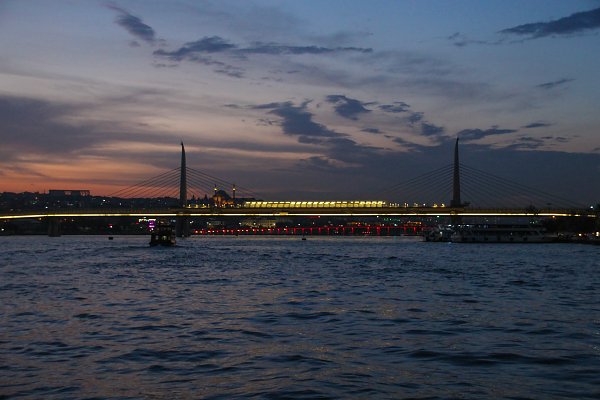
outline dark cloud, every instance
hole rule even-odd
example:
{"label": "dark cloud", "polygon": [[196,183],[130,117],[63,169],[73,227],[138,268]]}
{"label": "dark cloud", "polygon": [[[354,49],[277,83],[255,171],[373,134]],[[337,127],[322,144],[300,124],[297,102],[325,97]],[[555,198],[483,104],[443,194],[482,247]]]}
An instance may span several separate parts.
{"label": "dark cloud", "polygon": [[148,25],[142,22],[140,18],[131,14],[124,9],[114,5],[107,5],[111,9],[117,11],[119,15],[116,20],[116,23],[128,31],[132,35],[139,39],[151,44],[155,43],[156,39],[154,29]]}
{"label": "dark cloud", "polygon": [[526,136],[522,136],[517,138],[513,143],[506,147],[507,149],[516,150],[533,150],[541,148],[549,148],[554,146],[560,143],[560,144],[569,142],[569,139],[564,137],[558,136],[557,137],[553,136],[536,137]]}
{"label": "dark cloud", "polygon": [[248,107],[243,107],[245,108],[249,108],[257,110],[263,110],[276,109],[288,107],[291,103],[289,102],[274,102],[270,103],[262,104]]}
{"label": "dark cloud", "polygon": [[218,68],[213,71],[216,73],[222,74],[235,78],[244,78],[244,71],[236,67],[231,66],[227,66],[223,68]]}
{"label": "dark cloud", "polygon": [[[343,164],[341,168],[345,168],[349,165],[361,164],[376,156],[381,149],[374,147],[360,144],[350,138],[346,134],[335,131],[322,124],[313,121],[313,114],[307,109],[311,101],[306,101],[297,106],[291,102],[277,102],[246,107],[255,110],[268,110],[269,114],[275,115],[281,118],[280,124],[283,134],[297,137],[299,143],[319,146],[319,152],[325,154],[326,158],[319,158],[318,162],[321,168],[325,166],[332,168],[340,168],[339,162]],[[323,160],[330,160],[324,164]]]}
{"label": "dark cloud", "polygon": [[[208,36],[194,42],[189,42],[180,47],[171,49],[164,47],[153,52],[156,58],[166,58],[174,62],[192,62],[208,65],[214,65],[218,62],[227,63],[230,67],[225,71],[232,76],[241,76],[252,63],[264,63],[277,62],[282,65],[267,67],[268,74],[264,74],[260,79],[277,82],[284,80],[299,83],[309,82],[313,85],[325,85],[346,88],[354,90],[358,87],[387,87],[398,85],[415,90],[431,92],[437,95],[450,96],[457,98],[480,96],[483,91],[489,91],[489,85],[474,84],[467,82],[456,82],[453,78],[458,70],[446,61],[429,56],[425,56],[420,52],[376,51],[370,48],[314,45],[298,46],[285,43],[245,42],[237,42],[218,36]],[[359,76],[354,72],[321,63],[317,66],[314,60],[293,56],[308,55],[326,57],[336,57],[344,55],[352,55],[345,60],[363,68],[368,68],[373,73]],[[402,112],[406,104],[399,103],[382,106],[389,112]],[[376,70],[371,67],[378,64]],[[217,72],[223,72],[220,67]],[[276,61],[270,57],[277,57]]]}
{"label": "dark cloud", "polygon": [[390,137],[392,141],[402,146],[403,149],[408,150],[415,151],[415,153],[423,151],[426,151],[428,147],[414,143],[400,137]]}
{"label": "dark cloud", "polygon": [[549,142],[562,143],[566,143],[570,141],[570,139],[568,138],[563,137],[559,136],[545,136],[540,138]]}
{"label": "dark cloud", "polygon": [[570,16],[547,22],[538,22],[525,24],[502,30],[499,33],[526,36],[532,39],[557,35],[570,35],[580,33],[586,31],[600,28],[600,7],[589,11],[579,12],[570,15]]}
{"label": "dark cloud", "polygon": [[437,126],[433,124],[425,122],[424,122],[422,123],[421,124],[421,134],[425,136],[440,136],[444,134],[446,130],[442,127]]}
{"label": "dark cloud", "polygon": [[[385,149],[358,143],[346,134],[335,131],[313,121],[313,114],[306,109],[310,102],[306,101],[298,107],[291,102],[276,102],[246,107],[257,110],[269,110],[269,114],[276,115],[282,119],[278,124],[282,127],[283,133],[297,137],[299,143],[320,146],[330,159],[342,161],[348,165],[378,156]],[[398,123],[412,127],[418,133],[429,138],[433,142],[438,144],[446,141],[445,129],[441,127],[423,120],[423,113],[409,111],[407,103],[397,102],[392,105],[394,109],[388,112],[397,113],[400,106],[408,116],[399,119]],[[372,111],[364,107],[367,103],[341,95],[331,95],[326,97],[326,101],[336,105],[335,113],[356,121],[355,115]],[[416,144],[407,142],[392,136],[385,136],[390,140],[408,149],[419,149]],[[382,134],[381,129],[374,127],[361,128],[361,131],[373,134]],[[268,121],[268,125],[274,125],[273,121]],[[385,110],[391,110],[387,106]],[[419,123],[418,127],[413,125]],[[239,107],[230,105],[229,107]]]}
{"label": "dark cloud", "polygon": [[[129,122],[126,128],[118,121],[102,121],[92,118],[85,118],[85,115],[97,107],[102,108],[104,104],[71,104],[30,98],[0,95],[0,140],[3,144],[2,161],[18,161],[24,156],[31,158],[41,154],[45,158],[60,160],[74,159],[84,155],[95,155],[98,148],[108,144],[123,141],[139,141],[143,143],[167,143],[172,139],[148,131],[146,127]],[[119,103],[130,104],[133,100],[142,101],[144,93],[139,92],[117,98],[110,99],[106,101],[117,107]]]}
{"label": "dark cloud", "polygon": [[[214,67],[214,72],[227,75],[231,77],[240,78],[244,77],[244,69],[214,58],[228,56],[240,60],[245,60],[251,55],[288,55],[311,54],[317,55],[329,53],[350,52],[366,53],[372,51],[371,49],[358,48],[352,47],[342,47],[330,48],[314,46],[292,46],[280,44],[256,42],[251,46],[247,47],[243,47],[227,40],[219,36],[209,36],[196,41],[186,43],[178,49],[173,51],[169,51],[164,49],[158,49],[152,54],[156,57],[166,58],[173,62],[178,62],[187,61]],[[273,81],[273,77],[265,78]]]}
{"label": "dark cloud", "polygon": [[408,120],[410,124],[414,124],[422,120],[424,116],[424,113],[422,112],[411,112],[410,116],[409,114]]}
{"label": "dark cloud", "polygon": [[[341,151],[346,158],[349,154],[354,157],[357,153],[353,152],[348,153],[349,150],[356,149],[358,145],[354,140],[348,138],[342,137],[338,137],[334,138],[328,139],[327,143],[331,145]],[[338,158],[343,158],[342,156]]]}
{"label": "dark cloud", "polygon": [[421,122],[420,133],[425,136],[440,136],[444,134],[444,128],[424,121],[424,112],[415,112],[411,110],[411,106],[404,102],[395,102],[392,104],[383,104],[379,105],[379,109],[388,113],[405,113],[408,115],[403,119],[409,126],[414,127],[417,123]]}
{"label": "dark cloud", "polygon": [[542,89],[551,89],[561,85],[563,85],[569,82],[574,81],[574,79],[565,78],[554,81],[543,83],[535,86]]}
{"label": "dark cloud", "polygon": [[232,55],[243,56],[252,54],[277,55],[322,54],[328,53],[349,52],[369,53],[373,49],[350,47],[337,47],[333,48],[314,46],[294,46],[281,44],[256,42],[251,46],[247,47],[242,47],[231,42],[219,36],[211,36],[192,42],[185,43],[182,47],[174,51],[167,51],[161,48],[153,53],[157,56],[167,57],[172,60],[181,61],[185,59],[195,61],[194,55],[209,53],[228,53]]}
{"label": "dark cloud", "polygon": [[499,135],[507,134],[517,132],[516,130],[508,129],[498,129],[497,127],[493,127],[485,130],[479,129],[468,129],[462,130],[457,133],[458,137],[464,142],[477,140],[488,136]]}
{"label": "dark cloud", "polygon": [[367,104],[355,99],[349,98],[343,95],[330,95],[326,97],[326,101],[335,105],[334,108],[336,113],[341,116],[348,119],[357,120],[359,114],[371,112],[364,106]]}
{"label": "dark cloud", "polygon": [[69,125],[61,121],[66,117],[76,115],[79,110],[76,106],[59,103],[53,103],[41,100],[29,98],[6,96],[0,96],[0,138],[6,147],[9,143],[14,158],[18,158],[20,153],[68,154],[80,148],[85,141],[92,145],[98,140],[94,135],[91,127],[84,128]]}
{"label": "dark cloud", "polygon": [[209,54],[214,53],[220,53],[236,46],[216,36],[212,36],[195,42],[188,43],[176,51],[170,52],[160,49],[154,51],[154,55],[160,57],[164,57],[175,63],[185,60],[199,64],[214,67],[214,72],[241,79],[244,75],[244,69],[212,58]]}
{"label": "dark cloud", "polygon": [[588,11],[575,13],[569,16],[552,21],[531,23],[521,25],[499,31],[501,34],[522,37],[518,40],[509,40],[506,36],[493,40],[487,40],[473,39],[460,32],[456,32],[446,38],[456,47],[464,47],[468,45],[498,45],[507,44],[544,37],[573,35],[600,28],[600,8]]}
{"label": "dark cloud", "polygon": [[387,136],[390,138],[396,143],[403,145],[412,145],[412,143],[402,138],[398,137]]}
{"label": "dark cloud", "polygon": [[452,42],[454,46],[459,47],[463,47],[474,44],[479,45],[497,45],[503,43],[502,40],[492,41],[478,40],[469,38],[465,35],[459,32],[457,32],[447,37],[448,40]]}
{"label": "dark cloud", "polygon": [[270,103],[250,107],[250,108],[260,110],[270,109],[269,113],[277,116],[282,119],[280,123],[284,134],[292,136],[296,136],[304,138],[304,144],[310,141],[315,142],[311,138],[338,137],[343,135],[330,129],[323,125],[313,121],[313,114],[307,111],[307,106],[309,102],[303,102],[300,106],[296,106],[291,102],[284,102],[282,103]]}
{"label": "dark cloud", "polygon": [[370,48],[346,47],[324,47],[311,45],[309,46],[299,46],[285,45],[273,43],[267,43],[257,42],[249,47],[240,49],[238,53],[245,54],[255,54],[276,55],[293,54],[291,55],[310,54],[321,54],[332,53],[347,52],[370,53],[374,50]]}
{"label": "dark cloud", "polygon": [[311,136],[300,135],[298,138],[298,142],[304,144],[308,144],[319,145],[324,143],[323,139],[319,137]]}
{"label": "dark cloud", "polygon": [[300,160],[299,163],[303,168],[307,168],[311,170],[318,170],[329,171],[336,168],[335,164],[329,159],[325,157],[321,156],[314,156],[304,159]]}
{"label": "dark cloud", "polygon": [[322,141],[323,151],[330,160],[341,162],[342,165],[331,163],[338,168],[358,167],[367,165],[374,159],[380,156],[382,149],[375,147],[361,144],[347,137],[336,137],[332,138],[327,138]]}
{"label": "dark cloud", "polygon": [[360,130],[363,132],[375,134],[381,134],[383,133],[380,129],[376,128],[364,128]]}
{"label": "dark cloud", "polygon": [[181,61],[187,58],[197,62],[199,60],[193,56],[199,53],[215,53],[227,51],[237,47],[233,44],[218,36],[214,36],[210,37],[205,37],[196,41],[187,43],[179,49],[170,52],[163,49],[154,50],[154,55],[165,57],[175,61]]}
{"label": "dark cloud", "polygon": [[393,113],[401,113],[406,112],[410,109],[410,105],[404,102],[395,102],[392,104],[383,104],[379,105],[380,109],[386,112]]}
{"label": "dark cloud", "polygon": [[526,137],[521,137],[517,139],[514,143],[506,147],[507,149],[514,150],[532,150],[537,149],[545,145],[545,140],[541,138],[537,138],[525,136]]}
{"label": "dark cloud", "polygon": [[524,126],[522,126],[522,128],[529,129],[552,126],[552,124],[541,122],[535,122]]}

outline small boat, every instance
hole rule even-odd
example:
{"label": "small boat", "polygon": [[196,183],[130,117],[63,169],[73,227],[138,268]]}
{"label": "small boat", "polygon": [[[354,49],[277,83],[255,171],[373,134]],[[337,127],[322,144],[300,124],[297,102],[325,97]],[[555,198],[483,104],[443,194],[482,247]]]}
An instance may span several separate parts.
{"label": "small boat", "polygon": [[539,226],[531,225],[461,225],[456,227],[454,232],[450,238],[452,242],[467,243],[545,243],[551,241],[551,237],[547,236],[544,229]]}
{"label": "small boat", "polygon": [[166,221],[162,221],[157,223],[157,225],[151,233],[150,246],[155,246],[159,245],[164,246],[172,246],[176,244],[176,235],[175,230],[171,223]]}

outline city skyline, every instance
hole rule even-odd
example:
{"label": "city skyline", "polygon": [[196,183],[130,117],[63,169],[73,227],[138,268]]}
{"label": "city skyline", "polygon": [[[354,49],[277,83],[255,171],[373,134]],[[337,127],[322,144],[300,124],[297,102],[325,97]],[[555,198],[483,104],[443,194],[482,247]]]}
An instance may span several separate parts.
{"label": "city skyline", "polygon": [[102,196],[179,166],[180,140],[185,143],[189,166],[239,184],[272,199],[313,199],[368,198],[380,189],[451,163],[453,142],[459,136],[463,163],[560,196],[596,204],[600,198],[600,117],[595,109],[600,102],[599,61],[600,1],[435,1],[417,2],[305,1],[301,2],[255,1],[33,1],[5,1],[0,6],[2,55],[0,61],[1,191],[45,191],[49,189],[87,189]]}

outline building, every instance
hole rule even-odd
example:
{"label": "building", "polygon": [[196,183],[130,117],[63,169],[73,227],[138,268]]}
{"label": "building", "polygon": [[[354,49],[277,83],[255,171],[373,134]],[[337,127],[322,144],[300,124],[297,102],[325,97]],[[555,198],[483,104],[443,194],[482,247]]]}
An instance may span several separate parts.
{"label": "building", "polygon": [[88,190],[49,190],[47,194],[51,197],[77,198],[82,197],[89,197],[90,195],[90,191]]}

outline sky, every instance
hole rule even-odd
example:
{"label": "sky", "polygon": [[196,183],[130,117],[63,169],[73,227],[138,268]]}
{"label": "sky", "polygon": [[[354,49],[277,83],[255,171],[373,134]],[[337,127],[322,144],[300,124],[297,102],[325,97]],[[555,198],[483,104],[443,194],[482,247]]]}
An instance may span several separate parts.
{"label": "sky", "polygon": [[2,0],[0,8],[0,191],[46,191],[50,189],[90,189],[93,195],[107,195],[179,166],[180,142],[185,142],[188,166],[240,185],[270,200],[381,199],[386,188],[452,163],[455,138],[460,138],[461,163],[546,192],[591,204],[600,203],[600,0],[448,0],[396,1],[316,0],[294,1],[254,0],[235,1],[149,0]]}

